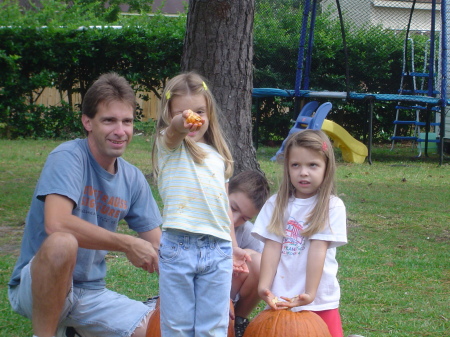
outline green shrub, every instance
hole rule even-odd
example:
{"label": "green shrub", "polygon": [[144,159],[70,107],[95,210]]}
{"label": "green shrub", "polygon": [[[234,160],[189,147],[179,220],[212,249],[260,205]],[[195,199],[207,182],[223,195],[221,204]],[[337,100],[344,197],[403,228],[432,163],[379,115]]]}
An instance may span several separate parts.
{"label": "green shrub", "polygon": [[[67,111],[70,116],[79,115],[72,101],[72,94],[78,92],[82,98],[94,80],[104,73],[114,71],[122,75],[128,79],[136,91],[153,92],[158,95],[166,79],[172,77],[180,71],[179,61],[181,57],[185,21],[184,17],[167,18],[163,16],[147,17],[147,24],[142,26],[125,26],[120,29],[108,27],[89,29],[78,29],[54,27],[43,28],[21,27],[0,28],[0,64],[7,72],[0,79],[0,122],[8,125],[3,129],[2,136],[13,137],[61,137],[65,135],[71,135],[73,131],[61,133],[57,130],[49,131],[50,124],[59,128],[61,119],[52,124],[44,116],[57,116],[60,110]],[[69,96],[69,102],[59,107],[44,107],[36,105],[36,100],[46,87],[56,87],[59,91],[60,97]],[[73,132],[77,132],[79,126],[74,126]],[[141,21],[135,20],[135,25]]]}
{"label": "green shrub", "polygon": [[61,106],[52,106],[48,107],[41,105],[26,106],[24,110],[11,112],[7,129],[7,133],[11,139],[20,138],[49,138],[60,139],[75,138],[81,136],[84,130],[81,123],[80,112],[73,110],[67,103],[62,102]]}

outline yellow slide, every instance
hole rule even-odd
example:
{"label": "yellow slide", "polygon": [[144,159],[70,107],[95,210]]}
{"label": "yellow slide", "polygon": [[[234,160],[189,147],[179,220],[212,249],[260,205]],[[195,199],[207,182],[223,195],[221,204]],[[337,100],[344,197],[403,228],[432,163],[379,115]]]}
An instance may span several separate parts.
{"label": "yellow slide", "polygon": [[361,142],[357,140],[348,133],[344,128],[332,121],[325,119],[322,125],[322,129],[329,137],[333,142],[335,147],[340,148],[342,152],[342,156],[345,162],[349,162],[358,163],[364,163],[365,159],[368,154],[368,150],[366,146]]}

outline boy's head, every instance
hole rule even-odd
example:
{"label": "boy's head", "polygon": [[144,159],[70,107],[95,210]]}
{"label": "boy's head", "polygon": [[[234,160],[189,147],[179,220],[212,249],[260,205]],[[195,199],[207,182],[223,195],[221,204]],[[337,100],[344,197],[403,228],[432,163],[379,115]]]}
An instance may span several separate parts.
{"label": "boy's head", "polygon": [[268,198],[270,194],[270,190],[268,182],[264,175],[257,171],[243,171],[230,179],[228,189],[228,194],[235,227],[237,227],[243,224],[257,215]]}

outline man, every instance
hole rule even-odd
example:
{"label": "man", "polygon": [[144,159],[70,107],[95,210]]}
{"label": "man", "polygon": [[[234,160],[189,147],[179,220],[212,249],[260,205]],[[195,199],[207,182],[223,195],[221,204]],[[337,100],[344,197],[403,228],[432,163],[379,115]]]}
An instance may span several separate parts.
{"label": "man", "polygon": [[[101,76],[86,93],[82,107],[82,122],[88,138],[69,141],[58,146],[48,157],[36,187],[26,222],[20,255],[9,283],[9,297],[13,310],[31,319],[34,336],[45,337],[54,336],[66,326],[73,326],[81,336],[109,337],[128,336],[138,337],[145,336],[149,307],[105,288],[106,263],[104,257],[108,251],[123,251],[132,265],[153,273],[158,267],[157,250],[159,246],[161,217],[157,206],[147,182],[140,171],[121,157],[132,138],[135,106],[135,94],[128,82],[117,74],[112,73]],[[138,237],[116,233],[118,223],[124,218],[129,227],[138,233]]]}

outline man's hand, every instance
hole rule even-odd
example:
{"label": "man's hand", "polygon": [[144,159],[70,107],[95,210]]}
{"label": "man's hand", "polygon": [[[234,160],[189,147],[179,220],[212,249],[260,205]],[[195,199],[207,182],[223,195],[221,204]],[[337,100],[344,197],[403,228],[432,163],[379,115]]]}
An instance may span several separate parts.
{"label": "man's hand", "polygon": [[158,254],[150,242],[139,238],[129,237],[132,239],[129,245],[129,249],[125,253],[127,258],[135,267],[144,269],[150,273],[159,272],[158,265]]}
{"label": "man's hand", "polygon": [[233,272],[242,272],[247,273],[249,272],[248,267],[246,263],[246,261],[251,261],[251,258],[245,250],[237,246],[233,246]]}

